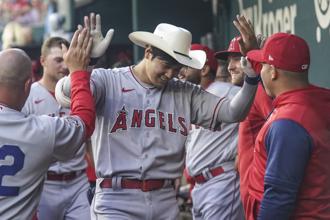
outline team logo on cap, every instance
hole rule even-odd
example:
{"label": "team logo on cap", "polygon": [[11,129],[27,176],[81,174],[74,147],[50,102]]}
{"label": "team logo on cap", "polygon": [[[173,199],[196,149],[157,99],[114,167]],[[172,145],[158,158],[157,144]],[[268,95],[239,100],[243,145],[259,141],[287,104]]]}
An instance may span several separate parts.
{"label": "team logo on cap", "polygon": [[268,57],[268,60],[273,61],[274,61],[274,59],[270,54]]}
{"label": "team logo on cap", "polygon": [[304,70],[308,69],[309,64],[308,66],[308,64],[305,64],[301,66],[301,69]]}
{"label": "team logo on cap", "polygon": [[236,38],[232,39],[232,40],[229,46],[228,51],[232,51],[236,48],[234,48],[234,44],[236,40]]}

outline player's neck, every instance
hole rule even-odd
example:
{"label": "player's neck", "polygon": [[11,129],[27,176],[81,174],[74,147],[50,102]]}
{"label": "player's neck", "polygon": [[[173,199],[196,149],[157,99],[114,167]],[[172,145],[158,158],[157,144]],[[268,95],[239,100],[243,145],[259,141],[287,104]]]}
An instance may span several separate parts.
{"label": "player's neck", "polygon": [[0,87],[0,104],[4,106],[15,110],[20,111],[22,107],[21,101],[18,101],[22,99],[22,92],[21,94],[18,90],[3,88]]}
{"label": "player's neck", "polygon": [[145,70],[146,72],[145,67],[143,59],[141,62],[136,65],[132,67],[132,72],[137,79],[143,83],[148,84],[150,84],[149,79],[148,81],[147,74],[145,72]]}
{"label": "player's neck", "polygon": [[43,86],[49,91],[54,93],[55,91],[56,84],[57,82],[53,80],[51,80],[48,76],[47,78],[44,74],[43,76],[39,81],[39,83]]}

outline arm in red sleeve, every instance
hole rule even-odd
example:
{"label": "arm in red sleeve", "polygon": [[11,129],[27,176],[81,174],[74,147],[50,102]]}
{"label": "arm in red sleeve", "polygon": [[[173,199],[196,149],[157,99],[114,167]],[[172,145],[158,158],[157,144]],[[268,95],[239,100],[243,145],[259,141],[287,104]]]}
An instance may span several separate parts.
{"label": "arm in red sleeve", "polygon": [[85,125],[85,137],[88,138],[92,135],[95,127],[95,117],[96,117],[94,100],[93,99],[90,88],[90,73],[83,71],[78,71],[71,73],[71,99],[72,97],[71,106],[71,115],[75,115],[81,118]]}

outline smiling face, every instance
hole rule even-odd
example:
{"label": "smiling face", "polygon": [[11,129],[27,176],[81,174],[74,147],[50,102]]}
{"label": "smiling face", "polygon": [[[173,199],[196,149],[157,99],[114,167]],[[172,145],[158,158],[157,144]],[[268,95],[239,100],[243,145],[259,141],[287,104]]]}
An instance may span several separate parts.
{"label": "smiling face", "polygon": [[244,73],[241,67],[240,61],[241,55],[232,54],[234,55],[228,55],[228,70],[231,76],[231,80],[232,84],[239,86],[242,86],[244,81]]}
{"label": "smiling face", "polygon": [[182,65],[177,62],[172,58],[165,54],[165,56],[161,51],[159,55],[159,50],[152,49],[149,47],[145,52],[146,65],[145,66],[145,82],[158,88],[161,88],[165,86],[169,80],[178,75],[179,72],[183,65]]}

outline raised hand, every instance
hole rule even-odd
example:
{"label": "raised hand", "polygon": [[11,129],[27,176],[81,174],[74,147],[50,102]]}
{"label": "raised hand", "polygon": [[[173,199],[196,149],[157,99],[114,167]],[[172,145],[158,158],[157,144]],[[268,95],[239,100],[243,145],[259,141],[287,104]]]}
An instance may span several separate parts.
{"label": "raised hand", "polygon": [[247,52],[253,49],[257,49],[259,48],[258,45],[257,38],[256,38],[253,26],[251,22],[246,20],[246,18],[242,15],[238,15],[236,16],[237,20],[233,21],[234,24],[240,33],[241,37],[239,40],[240,50],[242,54],[242,55],[246,56]]}
{"label": "raised hand", "polygon": [[263,36],[265,35],[259,34],[255,37],[257,38],[257,43],[259,48],[263,48],[264,45],[267,39],[267,37]]}
{"label": "raised hand", "polygon": [[90,17],[86,16],[84,18],[84,26],[90,30],[90,33],[93,43],[91,55],[92,58],[97,58],[103,55],[107,49],[110,43],[113,36],[114,30],[112,29],[108,30],[108,31],[105,37],[103,37],[101,29],[101,17],[99,14],[95,15],[96,14],[91,12]]}
{"label": "raised hand", "polygon": [[70,44],[70,48],[66,48],[66,46],[62,44],[63,59],[68,68],[70,72],[70,73],[74,72],[78,70],[87,70],[88,65],[90,61],[90,56],[92,45],[92,39],[89,34],[89,30],[86,28],[78,28],[78,29],[74,34]]}
{"label": "raised hand", "polygon": [[246,57],[242,56],[240,62],[243,72],[249,77],[256,77],[258,75],[253,68],[250,62]]}

